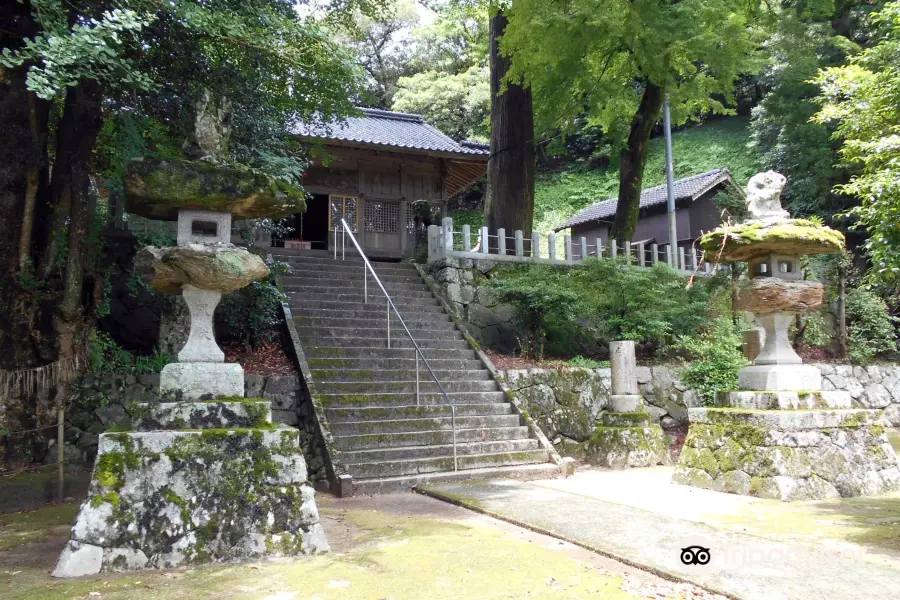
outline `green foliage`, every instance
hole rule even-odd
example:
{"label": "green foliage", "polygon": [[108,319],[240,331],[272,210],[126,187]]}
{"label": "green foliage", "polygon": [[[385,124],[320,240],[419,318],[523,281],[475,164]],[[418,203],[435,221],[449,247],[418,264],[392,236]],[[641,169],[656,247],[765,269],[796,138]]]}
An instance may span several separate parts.
{"label": "green foliage", "polygon": [[829,126],[810,120],[818,110],[819,86],[813,81],[820,68],[842,64],[848,56],[857,52],[865,36],[864,14],[873,8],[870,4],[851,0],[840,4],[828,2],[799,4],[783,10],[776,24],[776,31],[769,41],[770,63],[760,78],[759,84],[766,91],[758,106],[753,108],[752,142],[762,155],[765,168],[775,170],[785,175],[788,181],[782,196],[784,205],[795,215],[804,216],[817,214],[829,219],[845,208],[848,200],[832,192],[833,185],[847,181],[846,169],[836,166],[838,143],[832,140]]}
{"label": "green foliage", "polygon": [[452,74],[431,70],[400,78],[397,84],[399,88],[393,98],[392,110],[420,114],[430,123],[452,138],[485,141],[490,137],[489,117],[491,112],[489,74],[485,67],[472,67],[462,73]]}
{"label": "green foliage", "polygon": [[546,265],[522,265],[505,270],[501,275],[490,280],[488,284],[490,292],[497,301],[511,305],[514,311],[514,320],[523,335],[522,351],[525,355],[543,358],[544,345],[549,331],[552,327],[559,327],[574,323],[575,316],[584,312],[583,297],[574,289],[566,272],[565,268]]}
{"label": "green foliage", "polygon": [[252,282],[249,286],[239,289],[223,297],[215,314],[217,321],[223,325],[225,335],[230,339],[238,340],[248,348],[276,338],[279,334],[281,321],[281,305],[287,298],[277,287],[277,277],[290,272],[290,266],[285,262],[268,260],[267,264],[270,270],[270,275],[266,280]]}
{"label": "green foliage", "polygon": [[717,279],[702,280],[689,287],[686,278],[662,262],[650,268],[629,268],[616,261],[603,259],[588,259],[573,270],[572,277],[582,296],[588,312],[581,316],[582,322],[590,324],[598,343],[603,344],[617,340],[632,340],[659,348],[673,343],[678,337],[697,330],[708,318],[710,307],[710,291],[721,282]]}
{"label": "green foliage", "polygon": [[[748,147],[748,119],[740,117],[718,119],[673,133],[673,146],[675,177],[680,178],[719,168],[728,168],[738,185],[743,187],[752,175],[759,171],[759,155]],[[566,171],[538,173],[535,194],[535,230],[547,233],[578,211],[598,201],[616,197],[618,188],[618,171],[616,167],[591,168],[579,166]],[[663,138],[651,139],[643,183],[645,188],[665,183],[665,151]]]}
{"label": "green foliage", "polygon": [[90,344],[88,350],[89,367],[92,372],[129,373],[139,374],[160,372],[166,365],[177,360],[175,356],[156,351],[150,356],[136,356],[118,345],[107,333],[96,329],[91,333]]}
{"label": "green foliage", "polygon": [[823,348],[828,346],[831,342],[832,338],[828,331],[825,319],[822,312],[814,312],[804,316],[804,326],[802,336],[802,341],[805,346],[816,348]]}
{"label": "green foliage", "polygon": [[611,341],[629,339],[658,350],[695,331],[709,319],[711,294],[723,283],[716,277],[687,286],[688,279],[663,264],[647,269],[629,268],[616,261],[604,259],[589,259],[574,267],[563,268],[546,265],[530,265],[503,270],[493,274],[488,284],[498,301],[512,305],[529,348],[541,349],[545,346],[555,354],[573,354],[585,349],[596,352]]}
{"label": "green foliage", "polygon": [[610,361],[600,361],[584,357],[580,355],[578,355],[567,361],[569,366],[593,369],[610,367]]}
{"label": "green foliage", "polygon": [[742,341],[730,319],[719,317],[701,329],[700,333],[683,337],[677,344],[691,362],[681,371],[681,380],[689,388],[696,391],[704,405],[710,406],[714,404],[716,393],[738,389],[738,371],[748,364],[741,351]]}
{"label": "green foliage", "polygon": [[815,81],[822,87],[823,106],[815,118],[817,122],[836,126],[835,136],[844,142],[840,152],[841,158],[860,172],[847,184],[839,187],[840,191],[856,198],[861,203],[850,211],[869,232],[866,248],[872,265],[867,277],[873,282],[882,283],[897,289],[900,285],[900,210],[900,110],[900,60],[900,2],[887,3],[875,20],[878,27],[877,43],[852,58],[848,65],[823,69]]}
{"label": "green foliage", "polygon": [[644,2],[621,2],[606,0],[570,0],[566,2],[548,2],[544,0],[516,0],[506,12],[510,20],[501,42],[501,51],[513,59],[506,81],[514,82],[524,78],[533,90],[536,132],[560,131],[565,136],[587,125],[600,127],[609,140],[618,145],[625,141],[632,117],[635,113],[647,81],[663,88],[670,94],[673,121],[678,125],[702,113],[730,113],[723,102],[734,101],[734,83],[739,75],[757,70],[763,32],[757,4],[736,0],[685,0],[674,3]]}
{"label": "green foliage", "polygon": [[871,291],[858,287],[847,294],[847,304],[846,309],[848,321],[848,350],[851,361],[863,364],[869,362],[879,354],[897,350],[895,326],[897,319],[891,316],[884,301]]}

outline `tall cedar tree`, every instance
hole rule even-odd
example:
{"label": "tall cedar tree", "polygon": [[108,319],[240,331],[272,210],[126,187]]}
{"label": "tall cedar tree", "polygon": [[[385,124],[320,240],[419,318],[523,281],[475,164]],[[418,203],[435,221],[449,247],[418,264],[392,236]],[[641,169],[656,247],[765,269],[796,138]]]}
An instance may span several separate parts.
{"label": "tall cedar tree", "polygon": [[510,58],[500,53],[500,42],[509,21],[503,11],[499,10],[490,18],[491,143],[488,170],[488,189],[485,204],[484,224],[491,232],[501,228],[510,233],[520,229],[528,236],[532,230],[534,203],[534,186],[535,166],[533,110],[531,89],[523,85],[521,78],[509,78]]}

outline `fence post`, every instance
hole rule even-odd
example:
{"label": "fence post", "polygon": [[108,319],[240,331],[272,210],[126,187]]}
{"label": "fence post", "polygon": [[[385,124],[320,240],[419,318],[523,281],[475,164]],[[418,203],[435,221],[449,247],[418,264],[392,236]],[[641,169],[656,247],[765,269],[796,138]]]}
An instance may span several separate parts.
{"label": "fence post", "polygon": [[611,252],[611,258],[615,260],[618,256],[618,244],[616,240],[611,238],[610,242]]}
{"label": "fence post", "polygon": [[502,255],[506,255],[507,252],[506,247],[506,243],[507,241],[504,228],[497,229],[498,241],[498,254]]}
{"label": "fence post", "polygon": [[595,238],[596,250],[596,254],[597,258],[602,258],[604,253],[604,246],[601,238]]}
{"label": "fence post", "polygon": [[556,253],[556,233],[551,231],[548,235],[548,255],[551,261],[555,262],[557,260]]}
{"label": "fence post", "polygon": [[694,247],[691,248],[692,262],[692,270],[693,270],[697,271],[699,262],[698,261],[698,256],[697,249]]}
{"label": "fence post", "polygon": [[471,232],[469,223],[462,226],[463,246],[463,251],[467,252],[471,251]]}
{"label": "fence post", "polygon": [[684,246],[679,246],[679,258],[680,268],[682,271],[687,270],[686,261],[686,255]]}
{"label": "fence post", "polygon": [[61,505],[64,499],[64,438],[64,409],[60,403],[58,410],[57,438],[58,458],[58,501]]}
{"label": "fence post", "polygon": [[624,249],[626,257],[626,265],[630,266],[632,263],[632,254],[631,256],[632,251],[631,242],[626,240],[624,243]]}
{"label": "fence post", "polygon": [[705,262],[704,265],[704,269],[707,274],[710,274],[712,271],[712,267],[710,263],[709,262]]}
{"label": "fence post", "polygon": [[448,258],[453,250],[453,219],[450,217],[446,217],[442,220],[443,234],[442,244],[443,244],[442,250],[444,258]]}
{"label": "fence post", "polygon": [[587,238],[583,236],[580,239],[580,260],[585,260],[588,256],[588,251]]}
{"label": "fence post", "polygon": [[572,241],[570,235],[565,235],[564,239],[565,259],[567,261],[573,261],[572,254]]}
{"label": "fence post", "polygon": [[524,236],[522,230],[515,230],[515,251],[517,257],[524,257]]}
{"label": "fence post", "polygon": [[674,268],[675,266],[673,262],[673,255],[671,243],[666,246],[666,259],[667,263],[669,266]]}
{"label": "fence post", "polygon": [[539,232],[532,232],[532,241],[531,254],[533,258],[540,258],[540,237],[541,237]]}
{"label": "fence post", "polygon": [[639,267],[646,267],[645,246],[644,242],[639,242],[637,245],[638,260],[637,263]]}
{"label": "fence post", "polygon": [[481,229],[480,252],[485,255],[489,253],[489,239],[488,228],[484,225]]}
{"label": "fence post", "polygon": [[656,265],[659,261],[659,248],[658,244],[654,243],[651,246],[651,265]]}
{"label": "fence post", "polygon": [[431,263],[438,259],[439,248],[438,239],[440,228],[436,225],[429,225],[427,232],[428,254],[428,262]]}

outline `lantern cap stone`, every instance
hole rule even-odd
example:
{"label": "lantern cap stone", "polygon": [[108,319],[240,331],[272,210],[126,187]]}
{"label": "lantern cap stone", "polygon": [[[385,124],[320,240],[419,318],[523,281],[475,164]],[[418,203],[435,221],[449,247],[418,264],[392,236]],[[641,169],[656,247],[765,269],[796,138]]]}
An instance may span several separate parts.
{"label": "lantern cap stone", "polygon": [[206,160],[136,158],[127,165],[124,178],[124,193],[128,211],[149,219],[177,221],[179,209],[226,212],[237,218],[281,218],[306,211],[305,192],[299,188],[280,181],[258,171],[234,165],[222,165]]}

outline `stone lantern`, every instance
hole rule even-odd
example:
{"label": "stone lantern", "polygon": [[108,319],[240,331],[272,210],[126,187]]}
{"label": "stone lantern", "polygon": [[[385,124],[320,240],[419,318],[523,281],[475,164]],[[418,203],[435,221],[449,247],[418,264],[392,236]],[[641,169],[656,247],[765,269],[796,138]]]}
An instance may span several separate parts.
{"label": "stone lantern", "polygon": [[818,223],[802,219],[791,219],[778,199],[786,179],[778,173],[768,172],[751,177],[747,192],[749,220],[737,225],[724,225],[700,239],[706,258],[718,262],[747,261],[750,281],[738,296],[738,308],[753,314],[767,336],[753,364],[738,371],[739,389],[719,394],[715,406],[689,409],[690,429],[674,475],[675,482],[715,490],[788,500],[876,494],[900,488],[900,473],[896,457],[880,425],[881,410],[854,409],[848,391],[823,391],[821,371],[811,365],[805,365],[790,343],[788,330],[796,315],[821,307],[825,290],[820,282],[803,280],[800,265],[801,256],[840,252],[845,244],[842,234]]}

